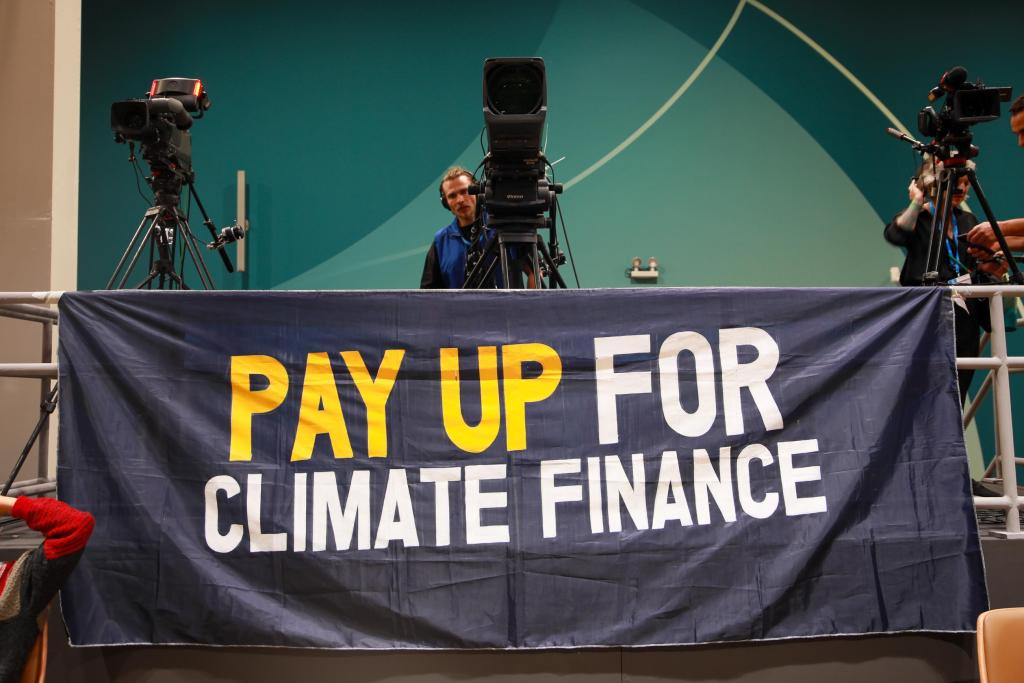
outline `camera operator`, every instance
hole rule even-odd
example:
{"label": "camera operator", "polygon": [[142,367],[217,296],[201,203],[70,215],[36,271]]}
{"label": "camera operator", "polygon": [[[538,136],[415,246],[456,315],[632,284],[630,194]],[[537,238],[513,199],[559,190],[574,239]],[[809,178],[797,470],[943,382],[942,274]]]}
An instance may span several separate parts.
{"label": "camera operator", "polygon": [[[988,222],[982,222],[969,231],[967,238],[971,245],[969,250],[971,255],[979,258],[1000,252],[1000,247]],[[1024,218],[1018,218],[998,222],[1009,247],[1014,251],[1024,250]],[[1011,130],[1014,134],[1020,147],[1024,148],[1024,94],[1015,100],[1009,109]]]}
{"label": "camera operator", "polygon": [[456,166],[446,170],[439,187],[442,205],[454,215],[452,222],[436,232],[426,257],[420,284],[420,289],[460,289],[465,281],[467,252],[471,244],[471,237],[475,230],[480,239],[484,239],[483,214],[478,209],[477,196],[469,193],[469,187],[476,182],[473,174],[465,168]]}
{"label": "camera operator", "polygon": [[[908,187],[910,205],[885,226],[884,237],[888,242],[905,250],[905,259],[900,276],[901,286],[921,286],[927,265],[929,245],[934,207],[932,202],[937,185],[937,173],[931,161],[926,161],[920,168]],[[966,198],[969,185],[967,177],[961,177],[953,196],[953,211],[939,251],[938,273],[940,282],[969,284],[976,261],[959,237],[975,227],[977,220],[973,214],[962,209],[961,205]],[[980,327],[989,328],[986,304],[973,299],[966,301],[958,297],[954,302],[956,350],[958,356],[975,356],[979,353]],[[963,369],[958,371],[960,398],[963,405],[974,370]]]}

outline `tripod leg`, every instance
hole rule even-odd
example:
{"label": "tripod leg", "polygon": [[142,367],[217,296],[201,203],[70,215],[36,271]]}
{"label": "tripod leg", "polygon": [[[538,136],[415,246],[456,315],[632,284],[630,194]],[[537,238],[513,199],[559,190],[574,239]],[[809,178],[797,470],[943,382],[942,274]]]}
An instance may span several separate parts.
{"label": "tripod leg", "polygon": [[540,238],[538,235],[536,240],[529,246],[532,273],[528,275],[527,282],[529,287],[532,278],[532,288],[537,289],[543,288],[543,279],[541,274],[538,245]]}
{"label": "tripod leg", "polygon": [[[155,273],[154,267],[156,263],[154,256],[155,250],[155,238],[149,242],[148,267],[148,273]],[[153,278],[149,278],[147,282],[147,288],[152,288],[151,282]]]}
{"label": "tripod leg", "polygon": [[191,290],[177,273],[172,270],[162,271],[156,267],[148,276],[134,288],[141,289],[152,283],[154,279],[159,278],[158,283],[158,289],[164,289],[168,281],[178,286],[178,289],[185,290]]}
{"label": "tripod leg", "polygon": [[[154,279],[161,275],[158,270],[152,270],[134,289],[150,288],[151,290],[151,285]],[[159,284],[162,285],[162,280]],[[162,286],[157,287],[162,289]]]}
{"label": "tripod leg", "polygon": [[956,179],[954,172],[950,169],[943,169],[939,184],[938,193],[933,207],[934,211],[931,231],[929,237],[928,258],[923,279],[925,284],[938,284],[939,277],[938,268],[943,241],[945,237],[952,212],[952,201]]}
{"label": "tripod leg", "polygon": [[1010,268],[1012,281],[1017,284],[1024,284],[1024,278],[1009,248],[1002,230],[992,213],[991,208],[976,176],[976,172],[972,169],[967,169],[967,176],[973,188],[988,222],[991,227]]}
{"label": "tripod leg", "polygon": [[[197,239],[192,232],[187,220],[183,218],[179,223],[179,231],[187,252],[191,258],[195,266],[200,279],[201,283],[205,289],[210,290],[216,289],[213,280],[197,243]],[[185,264],[183,256],[182,263],[182,271],[184,270]]]}
{"label": "tripod leg", "polygon": [[512,286],[512,282],[510,270],[510,261],[508,257],[508,246],[505,242],[504,237],[504,233],[499,233],[498,245],[504,288],[509,290]]}
{"label": "tripod leg", "polygon": [[[140,243],[116,288],[119,289],[124,289],[128,279],[135,267],[141,255],[142,251],[146,245],[146,242]],[[154,231],[157,218],[154,215],[147,230],[147,240],[152,251],[152,242],[155,238]]]}
{"label": "tripod leg", "polygon": [[176,273],[176,252],[179,235],[177,221],[168,228],[165,224],[160,226],[162,241],[158,242],[158,254],[161,262],[159,282],[159,289],[173,289],[173,279],[167,277],[167,273]]}
{"label": "tripod leg", "polygon": [[111,289],[130,253],[139,239],[147,219],[145,214],[119,261],[106,285],[105,289]]}
{"label": "tripod leg", "polygon": [[[179,214],[176,206],[172,209],[174,217],[174,223],[166,222],[158,225],[158,237],[156,244],[158,260],[156,266],[159,276],[159,289],[173,289],[172,283],[180,283],[181,281],[175,270],[176,246],[179,235],[178,220]],[[168,277],[169,274],[175,274],[175,278]]]}
{"label": "tripod leg", "polygon": [[539,238],[534,232],[534,239],[530,240],[515,239],[510,242],[516,245],[518,258],[508,258],[510,270],[510,280],[513,288],[542,289],[543,285],[539,265],[537,245]]}
{"label": "tripod leg", "polygon": [[40,433],[41,433],[56,406],[56,397],[58,389],[58,384],[55,384],[49,394],[40,404],[40,416],[31,434],[3,488],[0,492],[0,496],[6,496],[10,490],[27,457]]}
{"label": "tripod leg", "polygon": [[486,280],[493,268],[493,258],[489,265],[487,256],[491,254],[497,239],[497,235],[492,234],[488,239],[482,250],[480,258],[468,274],[463,284],[463,289],[468,289],[479,288],[481,283]]}
{"label": "tripod leg", "polygon": [[[482,263],[479,277],[472,287],[466,287],[469,288],[484,288],[484,283],[490,282],[497,264],[498,263],[498,259],[496,255],[491,253],[486,266]],[[493,252],[494,248],[489,251]]]}
{"label": "tripod leg", "polygon": [[182,277],[177,273],[173,271],[166,273],[166,277],[177,285],[180,290],[191,290],[185,283]]}
{"label": "tripod leg", "polygon": [[552,289],[557,288],[567,289],[566,283],[559,273],[547,247],[538,235],[538,246],[540,250],[542,260],[548,271],[548,275],[551,285],[548,287]]}
{"label": "tripod leg", "polygon": [[476,289],[483,289],[484,283],[489,283],[495,272],[495,268],[498,264],[498,255],[494,253],[498,248],[498,242],[493,242],[487,247],[473,271],[474,278],[472,283],[467,282],[463,287],[463,289],[471,290]]}

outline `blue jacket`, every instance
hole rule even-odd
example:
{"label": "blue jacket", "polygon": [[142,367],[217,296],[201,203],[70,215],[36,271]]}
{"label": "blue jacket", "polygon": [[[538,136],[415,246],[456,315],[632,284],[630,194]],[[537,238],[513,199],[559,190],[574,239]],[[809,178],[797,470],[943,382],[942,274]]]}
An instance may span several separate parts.
{"label": "blue jacket", "polygon": [[[470,242],[464,238],[455,218],[451,223],[435,233],[430,250],[428,253],[421,282],[422,288],[436,288],[461,289],[465,281],[466,260]],[[486,228],[480,238],[484,243],[493,234],[493,230]]]}
{"label": "blue jacket", "polygon": [[437,232],[434,237],[433,244],[444,283],[444,288],[455,289],[461,288],[465,280],[466,259],[470,242],[464,238],[459,228],[456,218],[451,223]]}

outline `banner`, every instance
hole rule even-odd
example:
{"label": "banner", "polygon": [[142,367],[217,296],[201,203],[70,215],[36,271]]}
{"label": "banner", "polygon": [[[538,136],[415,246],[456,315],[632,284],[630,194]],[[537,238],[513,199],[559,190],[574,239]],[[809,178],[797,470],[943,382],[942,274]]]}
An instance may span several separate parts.
{"label": "banner", "polygon": [[72,644],[184,643],[362,648],[527,648],[660,645],[906,631],[972,631],[987,598],[960,423],[950,293],[937,288],[901,289],[654,289],[535,291],[257,292],[72,292],[61,298],[59,494],[98,518],[92,541],[62,597]]}

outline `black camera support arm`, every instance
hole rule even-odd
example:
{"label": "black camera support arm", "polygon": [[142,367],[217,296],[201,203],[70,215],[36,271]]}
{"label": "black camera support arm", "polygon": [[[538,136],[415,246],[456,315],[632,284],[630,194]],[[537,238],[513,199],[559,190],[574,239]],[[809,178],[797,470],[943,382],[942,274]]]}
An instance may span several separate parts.
{"label": "black camera support arm", "polygon": [[[195,188],[194,181],[194,174],[190,173],[186,179],[191,195],[195,200],[203,218],[203,223],[208,229],[214,242],[218,242],[218,232],[214,223],[207,213]],[[226,252],[223,244],[215,248],[218,252],[227,271],[230,273],[234,272],[234,267],[229,257]]]}

